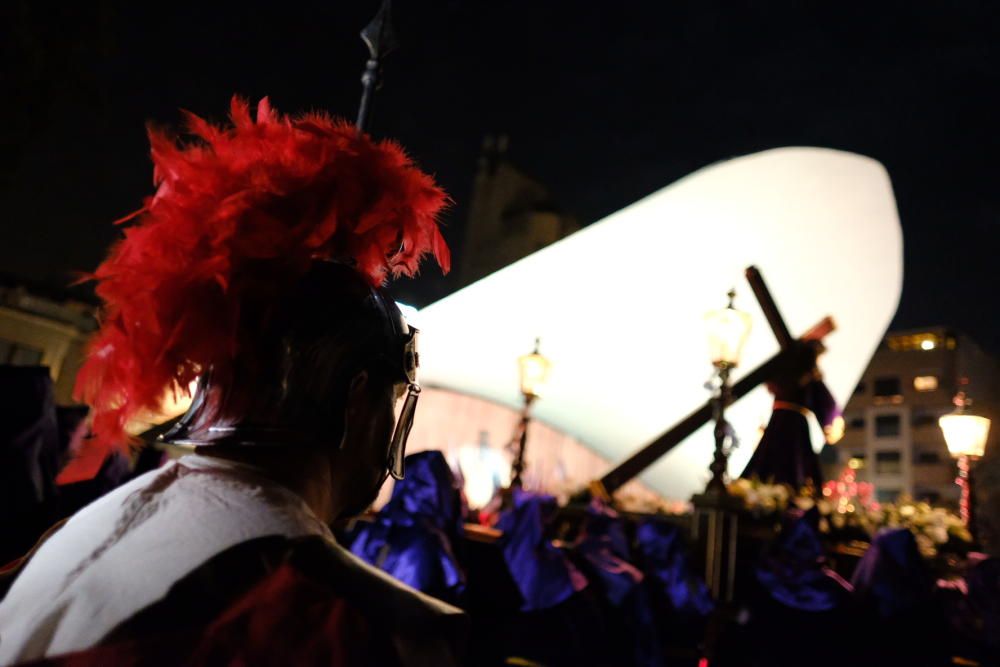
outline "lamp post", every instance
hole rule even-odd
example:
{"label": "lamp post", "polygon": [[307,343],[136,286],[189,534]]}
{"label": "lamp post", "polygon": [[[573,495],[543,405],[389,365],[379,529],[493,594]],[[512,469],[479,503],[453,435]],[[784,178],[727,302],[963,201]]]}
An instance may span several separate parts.
{"label": "lamp post", "polygon": [[956,410],[941,417],[939,422],[950,454],[957,459],[959,472],[956,482],[961,489],[960,514],[967,528],[975,537],[974,516],[974,498],[972,464],[983,455],[991,424],[991,420],[974,412],[971,408],[972,402],[964,392],[959,392],[954,399]]}
{"label": "lamp post", "polygon": [[735,290],[729,290],[727,307],[707,313],[705,319],[711,361],[715,371],[709,384],[715,389],[711,403],[714,422],[714,454],[710,469],[712,476],[704,492],[693,497],[692,536],[704,556],[705,580],[714,598],[722,604],[712,621],[706,646],[706,657],[713,657],[724,616],[721,610],[733,601],[736,584],[736,568],[740,502],[728,492],[725,479],[729,452],[733,443],[732,431],[725,419],[725,410],[731,399],[730,372],[739,365],[742,348],[750,332],[751,320],[749,315],[736,309],[734,305]]}
{"label": "lamp post", "polygon": [[734,308],[735,290],[729,290],[728,295],[729,302],[725,308],[709,312],[705,317],[711,360],[716,370],[718,385],[713,402],[713,410],[715,447],[713,461],[710,467],[712,475],[706,489],[706,495],[724,496],[728,493],[725,480],[729,451],[731,447],[731,429],[725,418],[725,408],[731,400],[730,372],[739,365],[741,352],[751,330],[751,317],[746,313]]}
{"label": "lamp post", "polygon": [[533,352],[519,357],[518,362],[521,394],[523,398],[523,405],[520,422],[514,438],[515,451],[510,488],[521,488],[523,482],[522,478],[525,467],[525,457],[528,426],[530,422],[530,410],[533,403],[539,396],[547,382],[551,366],[551,362],[539,352],[540,339],[536,338]]}

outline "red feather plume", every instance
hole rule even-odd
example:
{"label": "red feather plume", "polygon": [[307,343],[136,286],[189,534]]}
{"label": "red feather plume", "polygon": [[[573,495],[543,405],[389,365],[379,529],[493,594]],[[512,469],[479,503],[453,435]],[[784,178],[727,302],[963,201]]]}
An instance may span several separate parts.
{"label": "red feather plume", "polygon": [[307,272],[312,259],[350,260],[373,286],[398,275],[414,275],[423,256],[431,253],[445,273],[450,269],[450,254],[435,220],[448,199],[432,178],[415,167],[396,143],[374,141],[349,124],[315,112],[294,119],[274,112],[265,98],[260,101],[254,122],[247,103],[234,97],[231,106],[232,127],[217,127],[192,114],[186,114],[188,130],[199,140],[184,146],[154,128],[149,130],[156,191],[138,211],[120,222],[137,218],[91,277],[104,304],[102,323],[76,381],[76,395],[92,407],[95,444],[126,446],[125,426],[140,413],[157,410],[167,390],[183,391],[204,368],[231,360],[250,339],[258,322],[241,322],[241,307],[277,298]]}

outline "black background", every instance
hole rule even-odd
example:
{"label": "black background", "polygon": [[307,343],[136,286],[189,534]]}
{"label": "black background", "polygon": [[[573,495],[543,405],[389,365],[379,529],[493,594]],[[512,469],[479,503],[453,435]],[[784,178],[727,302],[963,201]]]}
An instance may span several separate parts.
{"label": "black background", "polygon": [[[895,326],[954,325],[1000,353],[996,291],[1000,201],[997,10],[987,2],[720,2],[424,2],[396,0],[396,28],[403,47],[386,62],[384,88],[376,101],[373,131],[399,140],[457,201],[447,217],[446,237],[460,254],[465,210],[482,136],[492,131],[510,134],[512,161],[551,188],[556,201],[586,225],[702,166],[732,156],[783,145],[815,145],[855,151],[881,160],[892,176],[904,232],[906,282]],[[0,86],[0,271],[39,286],[64,287],[74,270],[92,270],[116,232],[109,222],[136,208],[152,188],[144,122],[178,123],[180,106],[221,121],[233,92],[255,99],[267,94],[279,110],[323,109],[354,118],[365,51],[356,34],[377,9],[377,2],[296,1],[257,3],[44,2],[5,0]],[[419,304],[445,295],[453,283],[431,270],[399,291]]]}

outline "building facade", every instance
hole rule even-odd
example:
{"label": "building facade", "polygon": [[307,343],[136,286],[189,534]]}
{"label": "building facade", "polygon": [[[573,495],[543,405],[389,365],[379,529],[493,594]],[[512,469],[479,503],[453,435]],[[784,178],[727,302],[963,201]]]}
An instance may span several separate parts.
{"label": "building facade", "polygon": [[507,138],[502,135],[498,137],[487,136],[484,142],[473,186],[458,277],[461,287],[497,271],[577,230],[579,226],[573,218],[560,211],[543,185],[522,172],[507,159]]}
{"label": "building facade", "polygon": [[[845,436],[836,446],[835,467],[849,465],[857,469],[859,480],[873,483],[877,500],[884,502],[894,500],[902,494],[946,505],[957,505],[959,489],[955,482],[956,466],[949,454],[937,419],[955,408],[953,400],[957,392],[963,391],[975,401],[975,407],[997,422],[994,414],[997,403],[997,363],[967,337],[943,326],[918,330],[890,332],[881,344],[844,410]],[[997,431],[993,428],[987,450],[995,446]],[[836,476],[834,470],[828,470],[827,476]]]}
{"label": "building facade", "polygon": [[73,387],[76,374],[83,361],[87,341],[96,327],[96,308],[88,304],[68,299],[55,299],[44,296],[17,285],[0,286],[0,364],[47,367],[53,379],[56,402],[61,405],[72,404]]}

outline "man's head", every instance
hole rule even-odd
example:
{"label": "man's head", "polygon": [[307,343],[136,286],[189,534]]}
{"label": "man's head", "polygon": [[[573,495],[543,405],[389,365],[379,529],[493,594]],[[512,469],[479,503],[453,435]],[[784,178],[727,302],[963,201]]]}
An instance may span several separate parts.
{"label": "man's head", "polygon": [[[372,501],[389,473],[400,476],[403,451],[415,401],[417,360],[414,329],[409,328],[392,299],[382,289],[370,287],[352,268],[332,262],[316,262],[303,280],[261,320],[271,323],[260,330],[251,349],[244,349],[224,372],[211,368],[203,375],[192,407],[165,440],[197,445],[203,452],[230,455],[267,448],[290,456],[320,453],[331,464],[347,514],[363,510]],[[252,304],[245,316],[262,316]]]}
{"label": "man's head", "polygon": [[[375,141],[352,125],[319,113],[285,117],[261,99],[254,116],[246,102],[234,97],[228,125],[216,126],[188,113],[186,125],[194,140],[179,142],[165,131],[150,129],[156,191],[139,211],[119,222],[132,221],[92,277],[103,303],[102,323],[76,380],[77,397],[92,407],[92,447],[129,447],[128,430],[133,422],[161,410],[165,397],[199,379],[198,398],[174,436],[216,447],[268,447],[279,443],[312,452],[351,451],[353,465],[381,457],[380,476],[389,455],[384,431],[391,431],[391,398],[400,384],[410,385],[405,360],[415,361],[411,338],[394,304],[377,288],[391,278],[414,275],[424,257],[432,256],[447,273],[451,256],[436,222],[447,195],[391,141]],[[375,449],[360,450],[362,440]]]}

